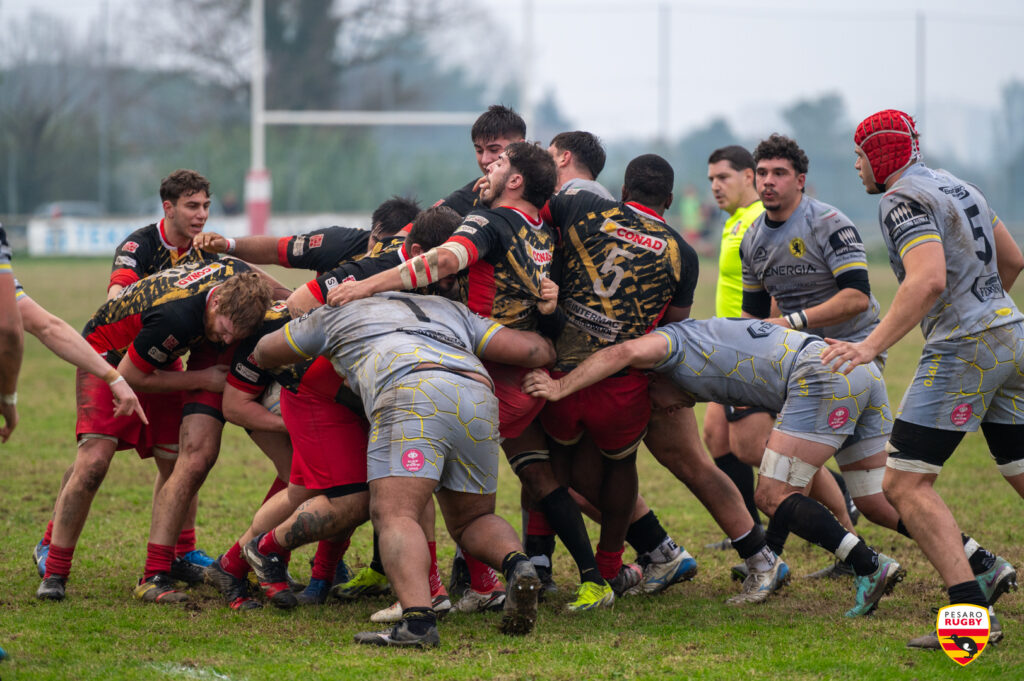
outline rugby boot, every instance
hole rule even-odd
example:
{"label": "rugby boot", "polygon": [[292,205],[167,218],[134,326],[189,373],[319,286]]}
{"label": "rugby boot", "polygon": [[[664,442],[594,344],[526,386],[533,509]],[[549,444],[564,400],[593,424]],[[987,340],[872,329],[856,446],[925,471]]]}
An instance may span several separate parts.
{"label": "rugby boot", "polygon": [[261,589],[272,604],[281,609],[290,609],[298,606],[298,599],[290,587],[287,572],[287,564],[281,555],[276,553],[263,554],[259,550],[258,545],[265,533],[247,542],[243,548],[243,555],[254,571]]}
{"label": "rugby boot", "polygon": [[542,588],[539,600],[544,601],[547,595],[558,593],[558,585],[554,582],[551,568],[547,566],[534,565],[542,584]]}
{"label": "rugby boot", "polygon": [[426,633],[417,635],[410,631],[407,620],[402,619],[390,630],[374,632],[361,632],[355,635],[354,641],[359,644],[382,646],[423,648],[438,647],[441,643],[436,625],[432,625]]}
{"label": "rugby boot", "polygon": [[464,595],[454,604],[454,610],[465,613],[503,610],[506,597],[506,590],[498,583],[490,591],[480,592],[471,588],[465,591]]}
{"label": "rugby boot", "polygon": [[146,579],[141,579],[133,591],[133,598],[146,602],[175,604],[184,602],[189,600],[188,595],[174,588],[174,580],[168,573],[160,572]]}
{"label": "rugby boot", "polygon": [[878,567],[874,572],[868,575],[855,577],[856,593],[856,601],[854,606],[844,614],[848,617],[867,616],[875,610],[879,601],[883,596],[891,593],[897,583],[903,580],[907,571],[896,561],[882,554],[878,554]]}
{"label": "rugby boot", "polygon": [[51,575],[48,577],[44,577],[37,590],[36,595],[37,599],[46,600],[61,601],[65,599],[66,583],[66,577]]}
{"label": "rugby boot", "polygon": [[44,540],[40,540],[33,550],[33,559],[38,573],[41,578],[45,576],[46,561],[50,548],[49,544],[44,544]]}
{"label": "rugby boot", "polygon": [[732,540],[728,537],[726,537],[720,541],[707,544],[704,547],[705,549],[726,551],[732,549]]}
{"label": "rugby boot", "polygon": [[856,574],[851,566],[844,561],[837,558],[834,562],[826,567],[805,576],[804,579],[840,579],[848,577],[855,577]]}
{"label": "rugby boot", "polygon": [[730,598],[726,602],[732,605],[741,605],[764,602],[771,594],[779,589],[789,581],[789,569],[787,564],[778,558],[772,568],[763,571],[755,570],[749,570],[744,582],[740,593]]}
{"label": "rugby boot", "polygon": [[641,585],[644,577],[644,573],[640,566],[634,563],[623,563],[617,575],[608,582],[616,596],[619,597],[630,592],[630,590]]}
{"label": "rugby boot", "polygon": [[195,549],[179,556],[184,560],[194,565],[196,565],[204,569],[210,566],[214,561],[214,559],[201,549]]}
{"label": "rugby boot", "polygon": [[315,578],[311,578],[304,590],[296,594],[299,605],[317,605],[325,603],[330,590],[330,584],[325,580]]}
{"label": "rugby boot", "polygon": [[738,581],[743,582],[749,574],[749,569],[745,563],[740,563],[731,567],[730,572],[731,579],[734,581]]}
{"label": "rugby boot", "polygon": [[468,566],[464,557],[457,555],[453,558],[450,582],[448,586],[448,592],[452,598],[460,598],[470,589],[471,579]]}
{"label": "rugby boot", "polygon": [[615,594],[610,585],[606,583],[600,585],[594,582],[586,581],[578,586],[576,600],[566,604],[566,611],[575,613],[598,608],[611,608],[615,601]]}
{"label": "rugby boot", "polygon": [[990,605],[994,605],[997,600],[1006,592],[1017,589],[1017,574],[1012,565],[1002,557],[996,556],[994,566],[986,571],[976,576],[976,580]]}
{"label": "rugby boot", "polygon": [[357,571],[349,581],[334,585],[329,592],[334,597],[344,601],[351,601],[363,597],[369,597],[383,595],[390,591],[387,577],[371,567],[367,566]]}
{"label": "rugby boot", "polygon": [[172,579],[182,582],[191,587],[203,582],[205,569],[197,564],[187,561],[183,556],[173,558],[169,574]]}
{"label": "rugby boot", "polygon": [[502,620],[499,627],[502,633],[508,635],[525,635],[532,631],[536,623],[538,600],[541,589],[541,582],[532,563],[528,560],[522,560],[516,564],[508,581]]}
{"label": "rugby boot", "polygon": [[241,611],[262,608],[261,604],[252,597],[248,579],[240,579],[223,570],[219,558],[204,570],[204,574],[206,581],[217,589],[226,600],[232,610]]}
{"label": "rugby boot", "polygon": [[[370,621],[376,623],[395,623],[402,619],[403,610],[400,602],[396,601],[390,606],[373,613],[370,617]],[[432,597],[432,606],[438,621],[452,609],[452,605],[448,595],[442,586],[441,591]]]}
{"label": "rugby boot", "polygon": [[692,580],[697,573],[697,563],[691,554],[685,550],[680,550],[679,554],[669,561],[664,563],[654,563],[646,556],[642,556],[637,560],[643,571],[643,580],[638,584],[626,590],[625,595],[652,594],[660,593],[675,583]]}

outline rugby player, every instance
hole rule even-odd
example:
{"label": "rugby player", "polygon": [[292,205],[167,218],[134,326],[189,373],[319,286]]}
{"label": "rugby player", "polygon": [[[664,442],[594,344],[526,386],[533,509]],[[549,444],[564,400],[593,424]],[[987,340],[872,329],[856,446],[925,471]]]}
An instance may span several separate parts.
{"label": "rugby player", "polygon": [[[933,484],[965,433],[981,429],[1002,476],[1024,497],[1024,462],[1021,399],[1024,365],[1024,318],[1007,292],[1024,266],[1022,253],[979,189],[947,172],[930,168],[921,161],[918,133],[910,116],[898,110],[883,110],[861,121],[855,132],[856,169],[868,194],[883,194],[879,207],[879,223],[899,286],[888,313],[874,331],[858,342],[832,340],[822,359],[848,371],[871,361],[919,324],[925,339],[917,371],[903,398],[886,450],[889,454],[883,487],[910,533],[943,578],[951,602],[988,607],[1006,590],[1016,586],[1016,572],[1008,562],[983,550],[959,531],[956,521]],[[935,632],[910,640],[909,647],[939,648]],[[1002,639],[1002,627],[992,612],[990,642]]]}
{"label": "rugby player", "polygon": [[7,242],[5,230],[0,225],[0,413],[5,421],[0,431],[0,442],[6,442],[15,428],[18,421],[16,388],[23,355],[23,322],[17,306],[17,285],[11,265],[11,250]]}
{"label": "rugby player", "polygon": [[[241,261],[227,260],[216,263],[193,263],[165,270],[137,282],[99,309],[82,332],[86,340],[134,389],[158,395],[152,407],[142,398],[150,420],[148,426],[136,415],[118,417],[113,410],[111,389],[105,380],[79,371],[76,380],[78,449],[71,476],[58,497],[54,517],[53,537],[46,563],[45,574],[37,592],[39,599],[62,600],[74,550],[92,502],[116,450],[132,447],[143,457],[154,455],[156,450],[172,453],[177,446],[183,389],[222,390],[225,370],[218,367],[182,372],[173,369],[181,355],[207,341],[230,342],[251,332],[260,319],[252,311],[265,309],[269,300],[268,286]],[[176,558],[172,543],[167,548],[167,568],[141,585],[136,595],[145,600],[160,600],[171,589],[170,566]]]}
{"label": "rugby player", "polygon": [[[456,541],[471,553],[504,572],[508,583],[501,629],[506,634],[526,634],[534,627],[540,582],[513,529],[494,513],[498,466],[498,406],[487,371],[473,353],[494,361],[531,367],[544,366],[555,357],[550,342],[536,334],[512,330],[477,316],[461,305],[441,298],[394,293],[336,308],[324,306],[259,341],[255,354],[260,366],[274,366],[321,354],[330,356],[335,369],[360,396],[372,424],[367,469],[372,520],[378,532],[385,570],[403,607],[402,619],[389,631],[359,633],[356,642],[376,645],[425,647],[440,645],[428,582],[429,551],[418,520],[435,487],[443,516]],[[273,557],[253,550],[256,539],[245,548],[249,561],[273,574]]]}
{"label": "rugby player", "polygon": [[[760,509],[784,523],[784,528],[850,562],[857,574],[855,606],[845,613],[849,616],[867,615],[905,574],[898,562],[874,551],[855,535],[845,530],[825,507],[803,494],[816,469],[835,454],[842,470],[858,473],[871,463],[878,441],[887,435],[890,418],[884,384],[877,366],[862,367],[850,378],[833,372],[819,361],[826,344],[818,338],[763,321],[712,318],[669,323],[650,334],[599,350],[562,378],[554,378],[543,372],[532,371],[524,381],[524,390],[553,402],[626,369],[651,369],[668,377],[696,400],[763,407],[780,414],[765,450],[756,497]],[[761,554],[771,564],[767,570],[751,569],[742,593],[728,600],[734,604],[762,601],[788,579],[788,567],[770,550]]]}

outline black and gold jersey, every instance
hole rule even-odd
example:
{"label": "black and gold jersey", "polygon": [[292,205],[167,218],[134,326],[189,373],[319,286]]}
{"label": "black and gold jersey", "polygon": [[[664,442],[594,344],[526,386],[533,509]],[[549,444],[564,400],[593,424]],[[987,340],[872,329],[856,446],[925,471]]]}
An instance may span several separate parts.
{"label": "black and gold jersey", "polygon": [[555,369],[568,371],[602,347],[644,335],[657,325],[669,306],[686,307],[692,305],[699,267],[696,252],[651,209],[633,202],[624,203],[607,199],[585,190],[570,188],[553,196],[548,207],[553,222],[563,235],[559,252],[560,300],[567,322],[556,344],[558,358]]}
{"label": "black and gold jersey", "polygon": [[379,240],[368,255],[344,262],[321,274],[306,285],[320,303],[324,303],[328,292],[343,282],[361,280],[396,266],[407,260],[405,245],[407,230],[403,229],[396,234]]}
{"label": "black and gold jersey", "polygon": [[215,262],[220,256],[190,246],[186,248],[177,248],[167,240],[164,222],[162,218],[158,223],[151,224],[134,231],[120,243],[115,252],[108,287],[115,285],[126,286],[162,270],[192,262]]}
{"label": "black and gold jersey", "polygon": [[204,340],[205,334],[204,317],[208,292],[237,273],[250,271],[248,264],[233,258],[224,258],[212,263],[196,262],[166,269],[138,281],[124,289],[118,296],[106,302],[85,326],[83,336],[97,352],[107,355],[109,362],[126,351],[140,371],[150,372],[168,365]]}
{"label": "black and gold jersey", "polygon": [[540,299],[541,279],[550,276],[555,241],[551,230],[543,220],[531,218],[517,209],[506,207],[499,207],[494,209],[476,210],[468,215],[449,240],[465,247],[469,254],[468,275],[461,292],[468,307],[478,314],[492,319],[512,328],[524,330],[536,330],[538,321],[537,303]]}
{"label": "black and gold jersey", "polygon": [[284,267],[306,269],[323,273],[349,260],[363,256],[366,252],[370,233],[366,230],[337,226],[331,226],[303,234],[283,237],[278,242],[278,264]]}

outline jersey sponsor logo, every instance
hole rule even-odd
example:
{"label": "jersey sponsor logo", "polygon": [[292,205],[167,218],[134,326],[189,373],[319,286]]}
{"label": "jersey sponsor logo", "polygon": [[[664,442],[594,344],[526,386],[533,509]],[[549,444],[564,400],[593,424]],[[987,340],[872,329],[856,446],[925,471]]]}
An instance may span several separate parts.
{"label": "jersey sponsor logo", "polygon": [[421,336],[428,338],[459,349],[468,351],[464,343],[460,339],[453,335],[443,333],[435,330],[410,327],[397,328],[397,331],[409,334]]}
{"label": "jersey sponsor logo", "polygon": [[277,301],[270,308],[271,312],[275,312],[279,313],[287,310],[287,305],[285,301]]}
{"label": "jersey sponsor logo", "polygon": [[463,220],[463,227],[468,223],[473,223],[479,226],[479,227],[483,227],[489,224],[489,220],[485,216],[477,214],[473,214],[466,216]]}
{"label": "jersey sponsor logo", "polygon": [[577,328],[599,339],[610,342],[615,342],[623,326],[622,322],[612,319],[573,300],[569,299],[566,303],[565,308],[568,318],[568,323]]}
{"label": "jersey sponsor logo", "polygon": [[804,242],[801,238],[797,237],[790,240],[789,245],[789,250],[792,255],[798,258],[802,258],[806,252],[806,247]]}
{"label": "jersey sponsor logo", "polygon": [[172,335],[168,335],[168,337],[163,341],[161,345],[168,351],[172,351],[179,345],[179,341]]}
{"label": "jersey sponsor logo", "polygon": [[150,357],[159,363],[165,363],[168,359],[168,355],[156,347],[150,347],[147,354]]}
{"label": "jersey sponsor logo", "polygon": [[134,253],[138,249],[139,245],[137,242],[132,241],[128,241],[123,244],[121,251],[122,250],[129,253]]}
{"label": "jersey sponsor logo", "polygon": [[971,289],[972,292],[979,301],[984,302],[993,299],[1002,298],[1005,294],[998,273],[990,273],[977,277],[973,283]]}
{"label": "jersey sponsor logo", "polygon": [[974,661],[986,647],[991,633],[991,623],[988,610],[973,604],[959,603],[941,607],[938,611],[936,623],[936,633],[941,647],[948,657],[958,664],[964,666]]}
{"label": "jersey sponsor logo", "polygon": [[175,282],[175,286],[182,288],[187,288],[191,285],[211,275],[222,268],[224,266],[218,263],[214,263],[193,272]]}
{"label": "jersey sponsor logo", "polygon": [[119,265],[123,265],[127,267],[135,267],[137,263],[136,259],[125,255],[121,255],[116,257],[114,262]]}
{"label": "jersey sponsor logo", "polygon": [[545,267],[552,263],[553,255],[552,251],[539,249],[535,248],[527,242],[526,245],[527,254],[537,266]]}
{"label": "jersey sponsor logo", "polygon": [[455,233],[470,234],[475,234],[478,232],[477,228],[471,226],[465,225],[461,225],[456,231]]}
{"label": "jersey sponsor logo", "polygon": [[968,190],[962,185],[957,185],[953,186],[945,186],[939,188],[942,192],[959,200],[969,196]]}
{"label": "jersey sponsor logo", "polygon": [[971,404],[967,403],[962,403],[953,408],[950,414],[950,420],[952,424],[959,427],[965,425],[970,419],[973,413],[973,408]]}
{"label": "jersey sponsor logo", "polygon": [[928,377],[923,382],[924,387],[932,387],[934,383],[934,380],[938,373],[941,356],[939,355],[933,355],[928,359],[926,374]]}
{"label": "jersey sponsor logo", "polygon": [[850,415],[849,409],[845,407],[838,407],[830,412],[828,416],[828,426],[834,430],[841,428],[843,426],[849,421]]}
{"label": "jersey sponsor logo", "polygon": [[402,453],[401,461],[403,468],[408,471],[413,473],[418,472],[424,468],[425,464],[425,458],[422,452],[417,449],[409,449]]}
{"label": "jersey sponsor logo", "polygon": [[324,234],[318,234],[310,237],[309,240],[309,249],[318,248],[323,244]]}
{"label": "jersey sponsor logo", "polygon": [[765,247],[759,245],[755,250],[751,260],[753,263],[762,262],[768,258],[768,253]]}
{"label": "jersey sponsor logo", "polygon": [[297,236],[294,240],[292,246],[292,252],[293,256],[298,257],[302,255],[305,251],[306,237],[304,236]]}
{"label": "jersey sponsor logo", "polygon": [[235,364],[234,370],[236,374],[248,381],[254,383],[258,382],[259,378],[259,374],[251,368],[240,362]]}
{"label": "jersey sponsor logo", "polygon": [[801,264],[786,264],[773,266],[765,269],[763,275],[763,279],[772,276],[777,276],[786,277],[816,273],[818,270],[812,263],[803,263]]}
{"label": "jersey sponsor logo", "polygon": [[621,225],[609,219],[602,226],[602,231],[610,234],[619,240],[627,242],[654,253],[660,255],[664,252],[667,247],[667,242],[663,239],[640,232],[636,230]]}
{"label": "jersey sponsor logo", "polygon": [[767,321],[756,321],[747,326],[747,333],[754,339],[764,338],[770,335],[775,329],[782,328]]}
{"label": "jersey sponsor logo", "polygon": [[339,285],[337,278],[332,276],[328,278],[324,281],[327,290],[331,290]]}
{"label": "jersey sponsor logo", "polygon": [[357,281],[355,276],[350,274],[350,275],[346,276],[342,281],[342,283],[353,281]]}
{"label": "jersey sponsor logo", "polygon": [[851,225],[842,228],[829,236],[829,243],[836,256],[858,253],[862,250],[862,241],[855,227]]}
{"label": "jersey sponsor logo", "polygon": [[918,203],[911,201],[906,201],[897,205],[889,211],[883,220],[891,238],[894,242],[898,242],[907,232],[916,227],[930,223],[928,215]]}

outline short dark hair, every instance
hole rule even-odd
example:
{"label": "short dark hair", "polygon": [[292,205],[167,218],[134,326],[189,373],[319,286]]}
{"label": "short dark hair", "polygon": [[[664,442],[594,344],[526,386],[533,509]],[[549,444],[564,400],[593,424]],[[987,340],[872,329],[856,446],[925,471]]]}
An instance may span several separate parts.
{"label": "short dark hair", "polygon": [[603,169],[606,161],[606,155],[602,143],[597,136],[585,131],[561,132],[553,138],[550,145],[561,151],[568,151],[572,153],[575,162],[587,170],[595,181]]}
{"label": "short dark hair", "polygon": [[432,207],[420,212],[413,221],[412,227],[406,238],[407,242],[418,245],[425,251],[438,246],[446,241],[461,224],[462,218],[456,211],[445,205]]}
{"label": "short dark hair", "polygon": [[674,182],[674,171],[670,164],[661,156],[654,154],[645,154],[632,159],[625,170],[624,185],[630,199],[648,206],[656,206],[665,204],[672,193]]}
{"label": "short dark hair", "polygon": [[708,165],[712,165],[722,161],[728,161],[734,171],[739,172],[746,169],[755,170],[756,165],[752,154],[744,147],[737,145],[731,145],[714,150],[708,159]]}
{"label": "short dark hair", "polygon": [[762,160],[773,159],[782,159],[789,160],[798,175],[807,173],[809,165],[808,157],[795,141],[777,133],[773,133],[769,138],[760,142],[754,151],[753,158],[755,166]]}
{"label": "short dark hair", "polygon": [[249,271],[234,275],[215,289],[219,301],[217,312],[226,317],[232,322],[236,336],[242,338],[252,335],[263,321],[265,313],[271,302],[272,296],[270,285],[256,272]]}
{"label": "short dark hair", "polygon": [[395,195],[391,197],[378,206],[372,214],[372,230],[376,236],[392,236],[415,219],[420,212],[420,207],[414,199]]}
{"label": "short dark hair", "polygon": [[182,196],[190,196],[199,192],[204,192],[210,197],[210,182],[203,176],[194,170],[184,169],[177,169],[161,181],[159,192],[161,201],[170,201],[174,203]]}
{"label": "short dark hair", "polygon": [[532,143],[523,141],[510,144],[506,147],[505,152],[513,169],[523,176],[524,182],[523,198],[537,208],[541,209],[550,198],[554,191],[557,179],[556,167],[554,161],[547,151]]}
{"label": "short dark hair", "polygon": [[486,143],[499,138],[507,138],[526,139],[526,124],[523,118],[511,108],[500,104],[489,106],[487,111],[480,115],[472,126],[471,133],[471,138],[474,143]]}

